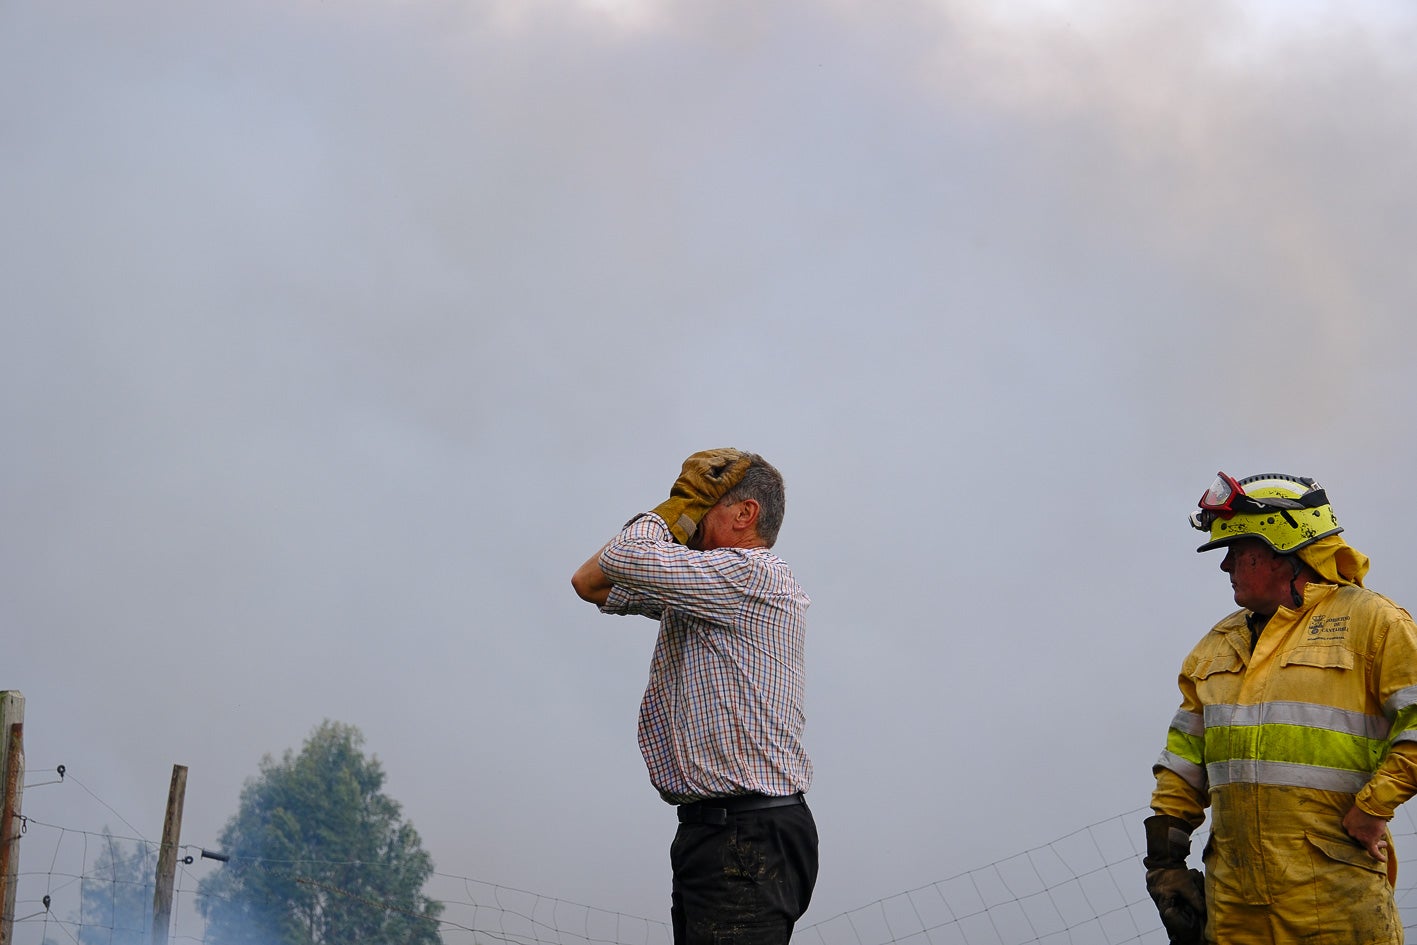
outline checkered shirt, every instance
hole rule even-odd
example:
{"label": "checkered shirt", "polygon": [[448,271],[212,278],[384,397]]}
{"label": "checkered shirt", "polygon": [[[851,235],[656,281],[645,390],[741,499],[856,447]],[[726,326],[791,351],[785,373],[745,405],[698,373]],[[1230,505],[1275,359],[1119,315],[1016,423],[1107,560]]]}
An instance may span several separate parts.
{"label": "checkered shirt", "polygon": [[805,611],[811,602],[783,561],[766,548],[726,548],[699,552],[675,543],[666,524],[652,512],[633,519],[602,553],[598,563],[614,585],[601,611],[614,614],[641,614],[661,621],[639,718],[638,739],[653,784],[668,803],[686,803],[710,797],[756,792],[776,797],[810,789],[813,768],[802,744],[804,683]]}

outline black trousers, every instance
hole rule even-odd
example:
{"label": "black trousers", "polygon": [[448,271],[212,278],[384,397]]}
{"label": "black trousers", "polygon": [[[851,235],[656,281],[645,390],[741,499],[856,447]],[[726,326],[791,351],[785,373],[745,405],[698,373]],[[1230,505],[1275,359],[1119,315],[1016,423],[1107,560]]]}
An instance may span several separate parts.
{"label": "black trousers", "polygon": [[796,921],[807,910],[818,873],[818,834],[810,809],[804,804],[727,814],[726,823],[681,823],[669,851],[673,873],[671,916],[675,945],[787,945]]}

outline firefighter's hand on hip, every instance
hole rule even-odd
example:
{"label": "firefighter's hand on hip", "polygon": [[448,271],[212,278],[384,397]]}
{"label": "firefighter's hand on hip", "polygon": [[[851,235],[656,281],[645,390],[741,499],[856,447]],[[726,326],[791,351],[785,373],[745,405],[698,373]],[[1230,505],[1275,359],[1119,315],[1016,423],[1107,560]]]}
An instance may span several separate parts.
{"label": "firefighter's hand on hip", "polygon": [[1388,858],[1387,847],[1387,820],[1364,812],[1355,804],[1343,818],[1342,825],[1344,829],[1359,845],[1363,847],[1378,861],[1386,862]]}

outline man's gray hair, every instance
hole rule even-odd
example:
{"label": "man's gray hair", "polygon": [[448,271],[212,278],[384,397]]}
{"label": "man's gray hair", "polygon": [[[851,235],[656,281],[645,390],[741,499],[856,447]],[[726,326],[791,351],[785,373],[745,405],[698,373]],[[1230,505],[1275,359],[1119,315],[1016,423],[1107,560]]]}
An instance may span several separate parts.
{"label": "man's gray hair", "polygon": [[775,544],[785,513],[785,484],[781,473],[761,456],[754,453],[746,453],[752,462],[743,479],[719,501],[725,505],[751,499],[757,501],[760,510],[757,525],[757,535],[769,548]]}

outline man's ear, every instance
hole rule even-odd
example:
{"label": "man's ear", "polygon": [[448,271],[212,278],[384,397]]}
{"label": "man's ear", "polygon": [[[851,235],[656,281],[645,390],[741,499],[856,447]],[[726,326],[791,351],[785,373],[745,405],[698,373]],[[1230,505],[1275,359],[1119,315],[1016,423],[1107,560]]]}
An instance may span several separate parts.
{"label": "man's ear", "polygon": [[760,504],[757,500],[749,498],[741,501],[735,511],[734,520],[734,527],[740,529],[755,528],[760,512]]}

